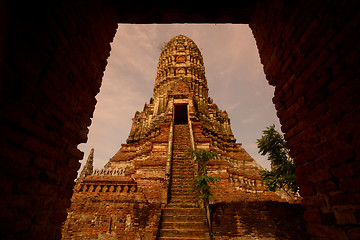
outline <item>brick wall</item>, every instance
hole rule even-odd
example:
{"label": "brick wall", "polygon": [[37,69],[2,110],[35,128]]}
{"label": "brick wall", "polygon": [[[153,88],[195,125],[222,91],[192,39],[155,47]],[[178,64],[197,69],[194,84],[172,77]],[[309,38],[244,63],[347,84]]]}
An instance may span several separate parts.
{"label": "brick wall", "polygon": [[360,189],[359,174],[360,170],[359,147],[359,95],[360,83],[358,79],[359,73],[359,48],[360,26],[359,4],[355,1],[263,1],[255,11],[250,26],[255,37],[266,76],[270,84],[275,86],[274,102],[290,152],[296,163],[296,179],[303,199],[302,203],[307,209],[304,216],[308,223],[307,230],[313,236],[334,239],[358,239],[360,235],[359,220],[360,213],[359,198]]}
{"label": "brick wall", "polygon": [[160,204],[153,203],[149,203],[143,193],[134,188],[132,189],[125,184],[121,185],[119,184],[116,189],[106,192],[104,188],[100,191],[91,191],[81,192],[75,191],[72,200],[71,208],[69,210],[69,215],[64,224],[62,234],[64,239],[122,239],[126,240],[139,239],[153,239],[156,235],[159,224],[161,212]]}
{"label": "brick wall", "polygon": [[212,227],[213,237],[215,240],[246,239],[283,239],[302,240],[310,238],[306,233],[306,222],[301,218],[298,217],[303,214],[305,209],[298,204],[290,204],[285,202],[267,201],[246,200],[233,203],[219,203],[211,205],[212,219]]}
{"label": "brick wall", "polygon": [[1,16],[1,37],[5,47],[1,46],[0,126],[0,156],[1,160],[0,175],[1,206],[0,215],[1,239],[59,239],[61,223],[66,219],[66,209],[69,205],[75,178],[83,155],[77,148],[78,143],[86,142],[88,130],[96,102],[95,95],[99,92],[102,76],[110,50],[110,44],[117,28],[117,23],[113,13],[100,1],[72,1],[71,3],[62,1],[32,2],[18,4],[13,1],[7,1],[0,6],[5,14]]}

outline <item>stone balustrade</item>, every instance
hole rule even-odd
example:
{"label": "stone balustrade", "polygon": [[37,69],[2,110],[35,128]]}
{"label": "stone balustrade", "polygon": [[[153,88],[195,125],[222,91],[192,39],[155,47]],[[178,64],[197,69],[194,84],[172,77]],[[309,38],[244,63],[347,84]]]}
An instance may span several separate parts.
{"label": "stone balustrade", "polygon": [[230,176],[229,180],[236,188],[247,191],[252,192],[263,191],[265,188],[261,180],[248,178],[244,176],[240,176],[235,174],[230,174]]}
{"label": "stone balustrade", "polygon": [[138,191],[137,185],[134,183],[109,183],[103,184],[105,183],[82,183],[77,186],[76,189],[77,192],[102,193],[134,193]]}
{"label": "stone balustrade", "polygon": [[117,168],[111,169],[113,168],[104,168],[102,169],[95,169],[92,174],[93,175],[110,175],[121,176],[125,176],[125,173],[126,169],[121,169]]}

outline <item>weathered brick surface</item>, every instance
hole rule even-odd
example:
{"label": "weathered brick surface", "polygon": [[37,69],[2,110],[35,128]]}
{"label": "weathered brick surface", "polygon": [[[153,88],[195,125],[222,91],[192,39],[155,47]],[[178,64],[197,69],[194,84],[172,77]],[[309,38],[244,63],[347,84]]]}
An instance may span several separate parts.
{"label": "weathered brick surface", "polygon": [[[110,44],[117,28],[115,15],[104,3],[92,1],[85,9],[80,1],[66,2],[26,3],[19,5],[12,1],[2,1],[1,6],[1,41],[0,128],[0,156],[2,165],[1,170],[0,190],[2,197],[0,201],[0,230],[2,239],[59,239],[61,223],[66,219],[66,208],[69,207],[75,177],[80,166],[79,161],[84,155],[76,148],[79,143],[86,142],[88,130],[96,101],[95,96],[99,91],[102,76],[110,50]],[[107,10],[107,14],[101,13]]]}
{"label": "weathered brick surface", "polygon": [[71,208],[68,210],[69,214],[67,219],[63,226],[63,239],[151,239],[159,224],[161,211],[159,203],[149,203],[146,198],[143,192],[141,192],[136,183],[129,177],[123,177],[119,176],[117,179],[112,176],[97,176],[97,178],[86,178],[82,183],[78,183],[72,198]]}
{"label": "weathered brick surface", "polygon": [[291,204],[283,202],[256,200],[256,197],[251,199],[245,199],[238,201],[235,203],[219,203],[211,205],[212,217],[212,228],[215,240],[236,239],[287,239],[302,240],[310,238],[306,233],[306,222],[297,216],[304,214],[303,213],[305,209],[298,204]]}
{"label": "weathered brick surface", "polygon": [[[359,70],[358,65],[358,45],[360,21],[359,14],[359,4],[355,1],[319,1],[315,2],[299,1],[288,2],[284,1],[266,1],[257,7],[250,24],[257,43],[262,63],[269,83],[275,86],[275,95],[273,99],[291,155],[295,160],[297,167],[296,173],[297,177],[296,181],[300,188],[300,193],[303,197],[303,205],[308,209],[304,217],[308,223],[308,232],[313,236],[332,239],[345,239],[351,235],[351,228],[360,224],[355,216],[359,208],[358,190],[356,177],[359,173],[359,127],[358,127],[360,103],[358,91],[360,87],[358,79]],[[333,216],[330,221],[326,216]]]}

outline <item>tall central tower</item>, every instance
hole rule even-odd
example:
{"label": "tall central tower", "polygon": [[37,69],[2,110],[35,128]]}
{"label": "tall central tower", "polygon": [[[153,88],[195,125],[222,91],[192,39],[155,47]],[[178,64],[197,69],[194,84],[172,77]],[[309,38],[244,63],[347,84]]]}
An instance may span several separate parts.
{"label": "tall central tower", "polygon": [[[230,120],[226,111],[221,111],[208,95],[208,89],[203,59],[199,49],[192,39],[182,35],[178,35],[170,40],[164,47],[160,55],[154,87],[154,95],[141,111],[137,111],[134,116],[130,133],[127,141],[100,171],[96,169],[91,173],[92,162],[87,164],[76,184],[68,219],[64,229],[65,236],[78,236],[82,229],[92,229],[92,235],[103,231],[104,220],[109,225],[107,231],[117,236],[134,236],[140,232],[155,234],[160,231],[160,237],[172,236],[171,226],[183,226],[188,234],[182,237],[206,236],[206,228],[201,224],[203,211],[194,201],[194,196],[188,191],[191,187],[191,180],[197,173],[197,167],[190,158],[183,156],[186,149],[204,149],[218,152],[221,159],[210,161],[209,174],[222,179],[216,186],[215,203],[231,202],[254,197],[254,194],[261,194],[263,198],[275,196],[265,190],[258,175],[260,167],[235,139],[230,126]],[[178,221],[188,221],[189,225],[177,223],[173,217],[174,211],[178,214],[188,215],[194,214],[189,218],[183,218]],[[193,231],[193,226],[199,226]],[[98,217],[94,218],[94,211]],[[95,226],[88,226],[91,222]]]}
{"label": "tall central tower", "polygon": [[182,35],[178,35],[170,40],[164,47],[160,55],[154,87],[154,98],[150,99],[150,104],[145,104],[144,109],[141,113],[136,112],[131,132],[127,141],[129,143],[138,141],[143,138],[147,137],[153,129],[158,127],[159,123],[184,121],[187,123],[188,119],[193,122],[202,122],[207,131],[212,132],[223,140],[233,142],[235,141],[230,126],[229,120],[226,111],[221,112],[208,96],[208,89],[203,60],[201,53],[194,41],[187,37]]}

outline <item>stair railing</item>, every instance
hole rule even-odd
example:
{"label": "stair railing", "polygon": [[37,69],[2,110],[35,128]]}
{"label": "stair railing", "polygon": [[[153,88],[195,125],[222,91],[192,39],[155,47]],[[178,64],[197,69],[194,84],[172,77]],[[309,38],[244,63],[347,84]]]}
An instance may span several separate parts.
{"label": "stair railing", "polygon": [[162,199],[162,208],[169,202],[169,198],[171,171],[171,164],[173,145],[173,133],[174,129],[173,122],[171,122],[169,132],[168,148],[167,155],[165,170],[165,174],[164,187]]}
{"label": "stair railing", "polygon": [[192,123],[190,119],[188,121],[190,136],[191,146],[192,150],[195,150],[195,144],[193,131],[192,127]]}
{"label": "stair railing", "polygon": [[[210,209],[209,202],[203,202],[199,204],[202,204],[204,207],[206,212],[206,216],[208,225],[209,232],[211,233],[212,231],[211,226],[211,222]],[[188,119],[190,134],[191,146],[194,151],[195,149],[195,144],[193,131],[192,127],[192,123],[190,119],[190,118]],[[195,179],[198,175],[199,168],[198,164],[195,164],[194,169],[194,177]]]}
{"label": "stair railing", "polygon": [[[192,123],[189,117],[188,122],[188,123],[190,135],[191,146],[192,150],[195,150],[195,145],[194,136],[193,132]],[[194,177],[195,179],[198,175],[198,164],[195,164],[194,169]]]}

